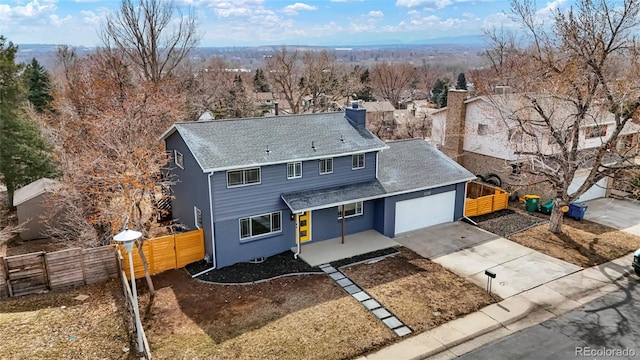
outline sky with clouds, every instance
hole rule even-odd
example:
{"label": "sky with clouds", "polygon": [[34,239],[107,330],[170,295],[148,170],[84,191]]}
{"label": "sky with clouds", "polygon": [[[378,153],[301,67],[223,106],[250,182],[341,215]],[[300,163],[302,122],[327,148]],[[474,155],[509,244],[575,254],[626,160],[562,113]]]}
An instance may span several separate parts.
{"label": "sky with clouds", "polygon": [[[201,37],[200,46],[314,45],[363,45],[397,43],[415,44],[431,39],[446,37],[455,37],[481,34],[483,28],[510,26],[508,1],[503,0],[173,0],[185,13],[189,8],[196,14]],[[0,33],[16,44],[64,44],[78,46],[99,46],[98,33],[106,15],[110,12],[116,11],[120,4],[120,0],[0,0]],[[540,12],[565,6],[571,0],[556,0],[547,2],[539,1]]]}

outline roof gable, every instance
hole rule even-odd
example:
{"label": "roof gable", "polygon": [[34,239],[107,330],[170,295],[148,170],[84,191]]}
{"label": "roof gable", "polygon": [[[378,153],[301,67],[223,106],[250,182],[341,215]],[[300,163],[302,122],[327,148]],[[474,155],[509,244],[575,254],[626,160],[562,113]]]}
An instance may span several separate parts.
{"label": "roof gable", "polygon": [[177,123],[162,136],[164,140],[177,131],[205,172],[225,170],[253,166],[258,166],[293,161],[297,161],[375,151],[386,148],[386,144],[365,129],[358,129],[351,125],[343,112],[313,114],[191,122]]}

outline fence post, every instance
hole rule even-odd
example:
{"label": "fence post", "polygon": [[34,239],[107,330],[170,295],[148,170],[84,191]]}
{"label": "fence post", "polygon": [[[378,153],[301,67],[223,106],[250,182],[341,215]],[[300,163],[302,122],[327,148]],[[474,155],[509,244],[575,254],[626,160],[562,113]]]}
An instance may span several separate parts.
{"label": "fence post", "polygon": [[0,257],[1,267],[2,265],[2,273],[5,284],[4,283],[5,290],[7,293],[7,297],[12,297],[12,289],[10,288],[8,272],[8,267],[7,265],[4,257]]}

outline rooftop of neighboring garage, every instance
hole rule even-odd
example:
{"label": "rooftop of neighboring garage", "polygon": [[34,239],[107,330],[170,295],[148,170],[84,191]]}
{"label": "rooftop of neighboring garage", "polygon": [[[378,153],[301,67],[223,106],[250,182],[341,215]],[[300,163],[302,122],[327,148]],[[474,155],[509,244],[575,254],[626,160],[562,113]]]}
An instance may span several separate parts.
{"label": "rooftop of neighboring garage", "polygon": [[378,180],[369,182],[284,194],[282,198],[292,211],[299,212],[341,205],[341,204],[368,200],[421,190],[426,190],[444,186],[466,182],[477,178],[473,174],[446,156],[432,145],[421,139],[411,139],[391,142],[387,142],[389,148],[380,152],[378,156]]}

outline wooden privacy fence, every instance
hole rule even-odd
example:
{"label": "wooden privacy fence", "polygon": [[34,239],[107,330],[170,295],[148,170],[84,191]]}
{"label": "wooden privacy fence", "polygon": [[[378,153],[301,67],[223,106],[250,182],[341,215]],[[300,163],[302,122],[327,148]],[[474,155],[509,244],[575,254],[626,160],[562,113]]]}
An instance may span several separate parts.
{"label": "wooden privacy fence", "polygon": [[118,268],[113,245],[103,246],[104,247],[85,249],[75,248],[48,253],[39,252],[0,258],[0,297],[8,297],[18,296],[50,290],[57,290],[76,286],[101,282],[118,276]]}
{"label": "wooden privacy fence", "polygon": [[509,193],[497,187],[488,184],[473,182],[469,182],[467,185],[467,189],[464,216],[471,217],[481,215],[508,208]]}
{"label": "wooden privacy fence", "polygon": [[[167,270],[181,268],[190,263],[198,261],[203,259],[205,251],[203,229],[183,233],[171,235],[150,239],[145,241],[143,247],[143,252],[147,261],[151,275],[157,274]],[[135,246],[132,253],[135,275],[136,279],[144,277],[145,272],[143,263]],[[119,245],[123,258],[122,266],[125,271],[127,278],[130,278],[130,272],[129,268],[128,257],[122,245]]]}

